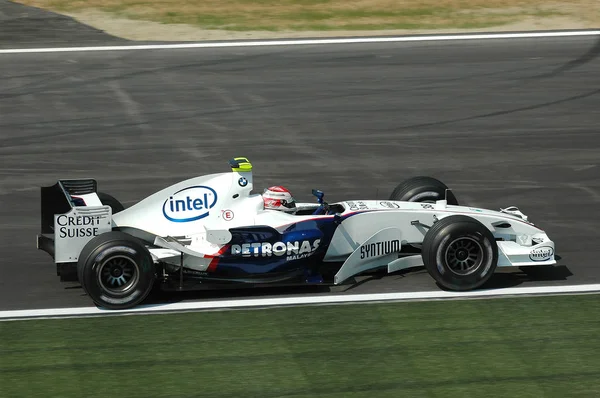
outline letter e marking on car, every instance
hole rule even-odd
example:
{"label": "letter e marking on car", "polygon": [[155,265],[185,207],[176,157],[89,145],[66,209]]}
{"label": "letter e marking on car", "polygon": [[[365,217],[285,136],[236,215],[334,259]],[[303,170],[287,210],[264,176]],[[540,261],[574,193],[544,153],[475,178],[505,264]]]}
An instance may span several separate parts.
{"label": "letter e marking on car", "polygon": [[222,216],[225,221],[229,221],[233,220],[234,216],[234,212],[231,210],[223,210],[222,215]]}

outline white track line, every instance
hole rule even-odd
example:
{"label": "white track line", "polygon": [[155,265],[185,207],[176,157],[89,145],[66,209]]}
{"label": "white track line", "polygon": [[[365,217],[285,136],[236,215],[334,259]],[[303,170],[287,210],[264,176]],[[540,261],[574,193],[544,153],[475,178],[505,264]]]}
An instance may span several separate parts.
{"label": "white track line", "polygon": [[557,286],[495,289],[464,292],[452,292],[439,290],[422,292],[340,295],[302,296],[298,297],[202,301],[140,306],[129,310],[107,310],[94,307],[66,308],[27,310],[0,311],[0,321],[48,318],[63,318],[97,316],[107,316],[192,311],[274,307],[325,304],[338,304],[393,301],[406,301],[475,298],[520,296],[527,295],[542,295],[600,293],[600,284]]}
{"label": "white track line", "polygon": [[394,42],[412,42],[458,40],[516,39],[521,38],[542,38],[588,36],[600,35],[600,30],[587,30],[585,31],[543,32],[509,33],[456,34],[450,35],[404,36],[394,37],[360,37],[354,38],[277,40],[210,42],[199,42],[193,43],[137,45],[80,47],[44,48],[14,49],[1,49],[0,54],[47,53],[72,52],[109,51],[150,50],[173,49],[214,48],[237,47],[276,46],[316,45],[331,44],[387,43]]}

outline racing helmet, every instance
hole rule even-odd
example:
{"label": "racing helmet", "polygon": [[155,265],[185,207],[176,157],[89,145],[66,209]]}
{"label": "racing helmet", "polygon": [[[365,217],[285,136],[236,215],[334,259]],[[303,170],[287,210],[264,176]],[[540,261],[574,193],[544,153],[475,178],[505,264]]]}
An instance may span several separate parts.
{"label": "racing helmet", "polygon": [[290,192],[287,188],[280,186],[273,186],[265,189],[262,195],[264,204],[264,208],[268,210],[277,210],[282,211],[288,213],[295,213],[297,209],[295,201]]}

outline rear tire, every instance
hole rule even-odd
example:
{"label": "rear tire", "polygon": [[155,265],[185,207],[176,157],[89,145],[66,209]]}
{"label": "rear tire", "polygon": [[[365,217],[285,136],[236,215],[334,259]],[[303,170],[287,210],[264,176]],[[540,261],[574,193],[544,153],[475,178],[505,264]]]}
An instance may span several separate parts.
{"label": "rear tire", "polygon": [[450,290],[461,291],[471,290],[479,288],[489,280],[495,271],[498,260],[498,248],[493,235],[482,223],[471,217],[460,215],[452,215],[437,221],[428,231],[423,241],[422,250],[422,256],[425,267],[432,277],[443,287]]}
{"label": "rear tire", "polygon": [[[438,200],[444,200],[448,187],[443,183],[435,178],[423,176],[410,178],[396,186],[389,199],[398,201],[425,202],[434,203]],[[458,201],[452,192],[448,190],[447,195],[447,203],[451,205],[459,205]]]}
{"label": "rear tire", "polygon": [[112,210],[112,214],[115,214],[119,212],[124,210],[124,206],[115,198],[112,196],[106,193],[102,192],[97,192],[97,195],[103,205],[108,205],[110,206]]}
{"label": "rear tire", "polygon": [[148,295],[153,288],[155,277],[155,269],[151,255],[143,243],[135,237],[119,231],[113,231],[99,235],[88,242],[82,251],[78,263],[78,278],[86,292],[98,306],[110,309],[122,309],[131,308],[142,302]]}

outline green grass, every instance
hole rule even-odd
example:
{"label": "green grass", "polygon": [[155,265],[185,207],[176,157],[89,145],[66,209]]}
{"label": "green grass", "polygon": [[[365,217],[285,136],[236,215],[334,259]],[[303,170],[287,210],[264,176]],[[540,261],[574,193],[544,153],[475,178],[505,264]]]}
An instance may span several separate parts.
{"label": "green grass", "polygon": [[[327,12],[315,11],[307,11],[281,12],[276,9],[269,11],[264,11],[261,15],[231,12],[212,14],[203,13],[193,14],[182,12],[169,11],[158,15],[141,15],[119,6],[106,10],[119,16],[134,20],[149,20],[166,24],[188,24],[207,29],[219,29],[229,31],[305,31],[309,30],[322,31],[351,30],[425,29],[480,28],[506,25],[531,14],[526,13],[520,14],[479,15],[475,16],[454,13],[448,9],[421,8],[394,11],[362,10],[340,10]],[[556,16],[560,14],[548,11],[544,13],[543,17]]]}
{"label": "green grass", "polygon": [[[111,13],[124,18],[157,22],[165,24],[187,24],[206,29],[216,29],[234,31],[297,31],[316,30],[323,31],[346,30],[417,29],[448,29],[483,28],[506,25],[530,17],[539,19],[560,16],[578,19],[598,12],[600,7],[589,0],[576,0],[548,3],[542,0],[463,0],[459,2],[451,0],[296,0],[212,0],[195,1],[161,0],[16,0],[23,3],[61,12],[79,12],[98,10]],[[569,11],[561,11],[566,3],[570,5]]]}
{"label": "green grass", "polygon": [[4,322],[0,322],[0,397],[155,397],[340,397],[591,397],[600,396],[600,299],[595,295],[531,298],[307,307],[162,315]]}

